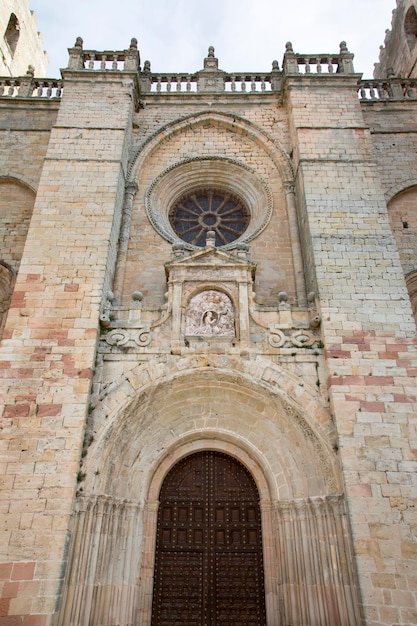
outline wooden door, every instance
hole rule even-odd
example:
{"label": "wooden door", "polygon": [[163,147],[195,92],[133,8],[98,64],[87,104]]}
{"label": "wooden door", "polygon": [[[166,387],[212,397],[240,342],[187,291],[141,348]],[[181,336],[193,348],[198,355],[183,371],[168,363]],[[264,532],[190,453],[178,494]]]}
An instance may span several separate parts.
{"label": "wooden door", "polygon": [[152,626],[265,626],[265,608],[260,510],[257,488],[249,472],[232,457],[218,452],[206,451],[187,456],[169,472],[161,488],[158,520],[152,619]]}

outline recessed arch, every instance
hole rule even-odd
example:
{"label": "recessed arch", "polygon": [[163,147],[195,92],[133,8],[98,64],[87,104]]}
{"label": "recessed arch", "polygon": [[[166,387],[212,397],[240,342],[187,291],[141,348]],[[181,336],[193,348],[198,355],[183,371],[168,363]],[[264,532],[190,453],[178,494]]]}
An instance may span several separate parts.
{"label": "recessed arch", "polygon": [[[63,606],[64,624],[80,623],[80,609],[94,623],[101,623],[106,609],[100,601],[101,589],[108,589],[112,596],[112,614],[133,616],[121,623],[149,624],[151,619],[156,529],[160,489],[166,475],[177,462],[199,451],[218,451],[238,460],[251,474],[259,492],[262,524],[267,623],[273,626],[283,623],[300,623],[299,604],[311,622],[331,626],[358,622],[349,531],[337,457],[331,446],[331,417],[318,400],[317,393],[296,377],[268,360],[241,361],[226,355],[194,355],[182,358],[168,357],[135,368],[115,381],[90,415],[96,436],[87,452],[82,470],[85,478],[72,533],[73,543]],[[329,609],[325,590],[317,578],[316,558],[335,592],[333,603]],[[328,519],[332,520],[325,543],[314,529]],[[294,553],[300,554],[302,573],[295,578],[291,559]],[[110,567],[111,556],[119,553],[123,569]],[[113,594],[113,588],[124,592]]]}
{"label": "recessed arch", "polygon": [[[95,439],[86,458],[86,489],[95,493],[114,493],[140,501],[144,500],[149,471],[159,456],[155,451],[167,449],[184,434],[201,436],[203,432],[215,430],[223,437],[237,436],[247,441],[274,464],[278,498],[302,497],[339,491],[341,487],[337,461],[332,449],[334,434],[330,416],[317,399],[315,392],[292,375],[269,361],[245,364],[247,371],[236,371],[233,357],[223,357],[220,371],[218,358],[205,355],[150,364],[149,368],[139,366],[111,386],[111,392],[100,401],[91,415],[95,432]],[[255,426],[262,423],[263,436]],[[118,464],[118,472],[114,474],[111,468]]]}
{"label": "recessed arch", "polygon": [[417,178],[409,178],[401,181],[396,184],[386,191],[384,195],[387,203],[389,203],[395,196],[404,191],[412,187],[417,186]]}
{"label": "recessed arch", "polygon": [[8,182],[16,184],[28,189],[35,195],[37,190],[36,182],[29,178],[24,175],[12,173],[4,173],[0,175],[0,184]]}

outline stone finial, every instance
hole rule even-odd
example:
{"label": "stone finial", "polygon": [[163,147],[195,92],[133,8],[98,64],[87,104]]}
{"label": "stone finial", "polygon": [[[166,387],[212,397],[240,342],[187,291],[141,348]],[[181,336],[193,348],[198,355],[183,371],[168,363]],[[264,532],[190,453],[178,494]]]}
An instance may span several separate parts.
{"label": "stone finial", "polygon": [[285,45],[285,52],[288,53],[292,53],[294,52],[292,42],[288,41]]}
{"label": "stone finial", "polygon": [[68,69],[76,71],[82,70],[84,69],[83,48],[83,40],[81,37],[77,37],[73,48],[68,49],[69,54]]}
{"label": "stone finial", "polygon": [[278,299],[279,303],[286,303],[288,300],[288,295],[286,292],[282,291],[278,293]]}
{"label": "stone finial", "polygon": [[143,71],[147,73],[151,72],[151,64],[149,60],[145,60],[144,62],[144,66]]}
{"label": "stone finial", "polygon": [[341,41],[339,45],[340,49],[340,53],[346,53],[350,52],[348,50],[346,41]]}
{"label": "stone finial", "polygon": [[208,56],[204,58],[204,68],[197,73],[197,92],[220,92],[224,91],[224,72],[218,68],[218,60],[215,56],[215,51],[213,46],[208,47]]}
{"label": "stone finial", "polygon": [[138,41],[137,38],[131,38],[131,40],[129,48],[132,49],[137,49],[138,45]]}
{"label": "stone finial", "polygon": [[28,65],[28,68],[26,72],[26,75],[33,78],[34,77],[35,69],[33,65]]}
{"label": "stone finial", "polygon": [[389,67],[387,70],[387,78],[394,78],[396,77],[395,72],[393,67]]}
{"label": "stone finial", "polygon": [[273,60],[272,63],[272,71],[279,71],[279,64],[277,60]]}

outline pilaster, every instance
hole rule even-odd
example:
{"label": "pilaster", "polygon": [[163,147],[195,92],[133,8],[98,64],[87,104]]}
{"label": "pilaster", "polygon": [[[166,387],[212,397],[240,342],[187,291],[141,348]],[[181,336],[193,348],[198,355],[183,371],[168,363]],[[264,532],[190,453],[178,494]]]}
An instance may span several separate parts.
{"label": "pilaster", "polygon": [[[137,72],[132,69],[121,71],[85,70],[81,63],[75,64],[76,53],[72,55],[72,69],[64,71],[64,91],[56,123],[52,130],[27,239],[0,351],[3,385],[1,423],[3,430],[2,467],[10,497],[4,504],[7,524],[1,535],[1,571],[4,575],[2,610],[0,624],[26,623],[27,615],[38,625],[50,625],[57,609],[64,574],[69,523],[79,476],[79,465],[96,351],[100,305],[113,275],[124,193],[128,146],[135,101]],[[138,52],[131,47],[129,64]],[[82,43],[78,42],[77,52],[79,58]]]}
{"label": "pilaster", "polygon": [[354,541],[356,559],[366,624],[370,626],[386,622],[395,605],[396,616],[389,618],[400,622],[400,610],[408,610],[412,620],[417,618],[415,593],[405,591],[413,588],[411,564],[417,553],[410,534],[411,524],[416,524],[415,501],[411,491],[416,488],[416,455],[410,441],[416,434],[415,424],[417,359],[414,327],[401,265],[389,223],[384,199],[375,163],[370,133],[364,122],[357,95],[358,75],[353,74],[352,62],[345,45],[341,52],[345,62],[335,74],[298,74],[291,48],[284,85],[293,144],[301,237],[309,291],[316,291],[321,311],[322,330],[327,359],[330,400],[339,438],[338,443]]}

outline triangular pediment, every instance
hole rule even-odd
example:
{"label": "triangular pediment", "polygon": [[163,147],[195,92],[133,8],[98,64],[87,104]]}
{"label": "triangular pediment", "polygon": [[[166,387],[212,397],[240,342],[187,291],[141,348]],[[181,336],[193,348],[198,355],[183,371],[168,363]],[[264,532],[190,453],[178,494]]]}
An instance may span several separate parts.
{"label": "triangular pediment", "polygon": [[249,260],[246,250],[242,252],[244,256],[239,256],[234,252],[229,252],[213,247],[208,247],[188,254],[184,252],[165,264],[167,274],[174,268],[186,267],[190,268],[195,267],[207,267],[214,268],[219,267],[223,268],[227,267],[237,269],[249,269],[254,273],[256,265]]}

